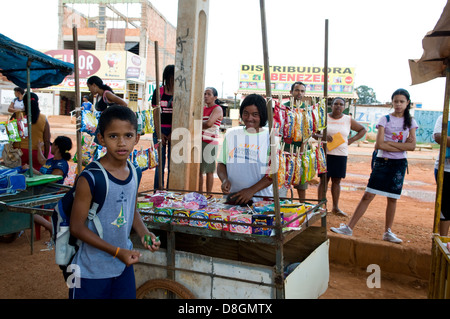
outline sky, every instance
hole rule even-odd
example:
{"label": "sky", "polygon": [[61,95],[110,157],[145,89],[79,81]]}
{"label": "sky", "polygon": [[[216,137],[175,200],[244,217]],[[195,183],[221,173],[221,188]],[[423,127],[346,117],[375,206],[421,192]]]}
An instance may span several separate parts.
{"label": "sky", "polygon": [[[265,0],[265,6],[267,26],[268,53],[270,65],[324,67],[325,20],[328,19],[328,67],[355,67],[355,87],[366,85],[374,89],[379,102],[389,102],[394,91],[400,87],[409,90],[413,102],[422,104],[424,110],[442,110],[444,103],[445,78],[438,78],[425,83],[412,86],[408,59],[419,59],[423,54],[422,40],[426,33],[434,28],[448,0],[379,0],[375,1],[355,0],[317,0],[313,1],[293,0]],[[213,86],[219,91],[219,97],[233,96],[239,85],[239,69],[242,64],[264,65],[262,46],[260,0],[209,0],[209,12],[205,86]],[[0,21],[0,32],[14,40],[39,50],[57,49],[58,0],[15,0],[13,13],[9,1],[0,1],[0,12],[12,14],[2,14]],[[177,25],[178,0],[152,0],[151,2],[173,25]]]}

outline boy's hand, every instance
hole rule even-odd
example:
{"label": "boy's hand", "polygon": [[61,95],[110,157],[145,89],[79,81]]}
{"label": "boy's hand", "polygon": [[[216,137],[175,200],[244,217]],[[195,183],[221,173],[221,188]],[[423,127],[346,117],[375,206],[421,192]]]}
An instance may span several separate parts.
{"label": "boy's hand", "polygon": [[157,237],[152,233],[150,231],[150,233],[143,236],[141,240],[145,248],[151,251],[152,252],[159,250],[161,243],[159,239],[159,237]]}
{"label": "boy's hand", "polygon": [[141,255],[138,251],[134,250],[122,249],[120,249],[116,257],[120,259],[122,262],[126,264],[126,266],[129,266],[138,262]]}

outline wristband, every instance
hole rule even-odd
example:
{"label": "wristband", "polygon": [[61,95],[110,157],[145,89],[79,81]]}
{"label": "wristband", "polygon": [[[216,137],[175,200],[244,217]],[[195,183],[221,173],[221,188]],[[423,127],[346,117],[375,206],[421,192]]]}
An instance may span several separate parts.
{"label": "wristband", "polygon": [[113,258],[117,258],[115,257],[117,256],[120,249],[120,247],[117,247],[115,254]]}

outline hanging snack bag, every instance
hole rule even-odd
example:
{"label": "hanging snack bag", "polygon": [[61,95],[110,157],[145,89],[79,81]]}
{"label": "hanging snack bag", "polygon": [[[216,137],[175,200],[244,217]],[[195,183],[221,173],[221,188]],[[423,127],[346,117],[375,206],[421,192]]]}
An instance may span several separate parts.
{"label": "hanging snack bag", "polygon": [[293,145],[291,145],[291,152],[286,154],[286,168],[285,183],[285,187],[289,189],[293,182],[295,165],[295,157],[293,153]]}
{"label": "hanging snack bag", "polygon": [[285,140],[291,144],[293,139],[294,134],[293,134],[295,126],[295,112],[291,110],[287,110],[286,113],[286,121],[284,125],[284,132],[283,136]]}
{"label": "hanging snack bag", "polygon": [[20,142],[21,140],[17,124],[17,120],[15,119],[13,120],[11,120],[7,125],[7,130],[10,143],[11,142]]}
{"label": "hanging snack bag", "polygon": [[148,155],[149,169],[156,168],[154,167],[158,166],[158,154],[157,147],[156,145],[152,145],[148,150]]}
{"label": "hanging snack bag", "polygon": [[302,170],[300,183],[303,184],[307,182],[308,181],[307,176],[308,176],[309,164],[309,157],[307,153],[307,151],[304,151],[301,157],[302,166]]}
{"label": "hanging snack bag", "polygon": [[318,131],[319,123],[318,104],[315,104],[315,105],[311,107],[312,123],[312,132],[316,132]]}
{"label": "hanging snack bag", "polygon": [[147,149],[143,150],[142,148],[139,150],[134,150],[133,153],[134,161],[141,169],[143,171],[147,170],[149,167],[149,155],[148,157],[149,150]]}
{"label": "hanging snack bag", "polygon": [[294,176],[292,183],[294,185],[299,185],[299,184],[301,181],[302,163],[301,158],[300,148],[297,148],[297,152],[294,155],[295,159]]}
{"label": "hanging snack bag", "polygon": [[319,141],[318,147],[316,149],[317,168],[317,172],[318,174],[322,174],[327,172],[326,161],[326,157],[322,141]]}
{"label": "hanging snack bag", "polygon": [[322,99],[319,103],[317,108],[318,120],[318,125],[317,130],[320,131],[326,128],[326,118],[327,116],[325,99]]}
{"label": "hanging snack bag", "polygon": [[90,111],[85,110],[81,110],[81,132],[84,132],[93,135],[96,133],[97,126],[98,124],[98,120],[95,113]]}
{"label": "hanging snack bag", "polygon": [[316,147],[312,146],[309,152],[309,167],[308,180],[312,180],[316,175],[317,167],[316,155],[315,148]]}
{"label": "hanging snack bag", "polygon": [[[277,172],[278,179],[278,183],[280,189],[285,182],[286,172],[286,158],[283,150],[281,148],[278,152],[278,174]],[[283,146],[284,148],[284,143]]]}
{"label": "hanging snack bag", "polygon": [[5,122],[0,122],[0,142],[9,142],[9,138]]}
{"label": "hanging snack bag", "polygon": [[145,110],[144,113],[145,120],[144,131],[147,134],[153,134],[154,132],[153,112],[153,110],[151,109],[149,110]]}

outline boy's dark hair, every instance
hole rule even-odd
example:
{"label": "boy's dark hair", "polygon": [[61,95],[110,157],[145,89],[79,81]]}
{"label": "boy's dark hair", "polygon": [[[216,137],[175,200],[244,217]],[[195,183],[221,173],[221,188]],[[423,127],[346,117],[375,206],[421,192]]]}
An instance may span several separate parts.
{"label": "boy's dark hair", "polygon": [[103,137],[105,131],[107,127],[111,122],[112,120],[116,119],[124,121],[129,121],[132,125],[137,133],[138,124],[136,114],[129,108],[125,106],[117,105],[112,105],[102,112],[98,122],[98,130]]}
{"label": "boy's dark hair", "polygon": [[72,141],[69,137],[63,136],[59,136],[54,140],[53,144],[57,145],[63,159],[67,161],[68,161],[71,159],[71,155],[69,152],[69,151],[72,147]]}
{"label": "boy's dark hair", "polygon": [[23,88],[19,87],[15,87],[13,90],[18,92],[22,94],[23,95],[25,91],[24,90]]}
{"label": "boy's dark hair", "polygon": [[240,117],[242,118],[243,111],[245,107],[252,105],[254,105],[257,107],[260,117],[260,127],[262,127],[266,125],[268,119],[267,110],[266,100],[260,95],[256,94],[250,94],[244,99],[240,107]]}

